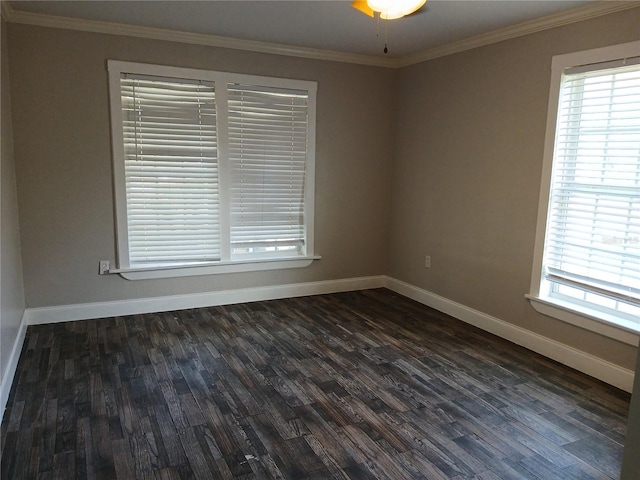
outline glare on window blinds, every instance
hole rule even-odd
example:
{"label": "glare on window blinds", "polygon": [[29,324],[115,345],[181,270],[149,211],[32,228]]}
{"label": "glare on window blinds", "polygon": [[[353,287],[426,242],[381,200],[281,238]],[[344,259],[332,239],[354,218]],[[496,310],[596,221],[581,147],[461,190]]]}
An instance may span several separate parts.
{"label": "glare on window blinds", "polygon": [[231,182],[230,191],[230,241],[232,253],[236,255],[262,253],[277,250],[290,250],[296,254],[303,253],[305,235],[304,222],[305,169],[307,144],[307,92],[233,84],[229,84],[228,89],[229,154]]}
{"label": "glare on window blinds", "polygon": [[640,68],[636,65],[617,68],[565,75],[562,86],[557,130],[548,232],[545,254],[547,279],[571,285],[633,304],[640,304]]}
{"label": "glare on window blinds", "polygon": [[220,246],[217,149],[216,140],[216,116],[213,85],[202,82],[154,77],[123,75],[121,82],[121,97],[122,101],[129,256],[131,265],[184,263],[213,261],[220,259]]}

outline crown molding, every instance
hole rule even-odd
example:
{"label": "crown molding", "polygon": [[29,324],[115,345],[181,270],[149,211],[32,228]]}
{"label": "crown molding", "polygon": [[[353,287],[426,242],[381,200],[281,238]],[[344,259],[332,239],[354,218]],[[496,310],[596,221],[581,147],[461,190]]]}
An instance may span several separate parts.
{"label": "crown molding", "polygon": [[[205,34],[194,33],[156,28],[90,20],[26,12],[15,10],[8,6],[6,18],[8,22],[14,23],[89,32],[127,36],[191,44],[217,47],[280,55],[357,64],[389,68],[396,68],[398,63],[397,58],[386,58],[374,56],[278,44]],[[3,2],[3,13],[5,13]]]}
{"label": "crown molding", "polygon": [[600,1],[584,6],[524,22],[437,47],[432,48],[422,52],[405,56],[398,59],[398,67],[403,67],[465,51],[510,39],[598,17],[634,8],[640,7],[640,1]]}
{"label": "crown molding", "polygon": [[640,0],[629,1],[603,0],[584,6],[510,26],[399,58],[382,57],[262,42],[212,35],[169,30],[164,29],[40,14],[14,10],[7,0],[1,0],[1,13],[7,22],[39,26],[152,39],[280,55],[389,68],[400,68],[514,38],[634,8],[640,8]]}

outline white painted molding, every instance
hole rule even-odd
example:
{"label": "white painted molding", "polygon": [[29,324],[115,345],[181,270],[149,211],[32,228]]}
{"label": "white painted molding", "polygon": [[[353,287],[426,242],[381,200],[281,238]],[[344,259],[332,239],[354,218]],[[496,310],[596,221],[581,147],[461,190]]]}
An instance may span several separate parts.
{"label": "white painted molding", "polygon": [[293,284],[240,289],[128,300],[90,303],[28,309],[24,312],[19,329],[4,376],[0,385],[0,413],[4,412],[15,375],[18,362],[23,346],[28,325],[34,325],[148,313],[248,302],[362,290],[384,287],[386,279],[383,275]]}
{"label": "white painted molding", "polygon": [[634,372],[587,353],[481,312],[417,287],[393,278],[387,278],[385,286],[389,289],[397,293],[410,298],[446,314],[531,350],[628,392],[632,392],[634,376]]}
{"label": "white painted molding", "polygon": [[[552,301],[527,294],[525,296],[536,311],[542,314],[562,321],[584,329],[632,346],[638,347],[639,339],[639,334],[637,330],[637,323],[629,320],[623,320],[615,318],[610,323],[592,315],[596,312],[590,309],[584,309],[571,303],[556,299]],[[603,312],[597,312],[602,318],[613,317]],[[627,326],[622,326],[623,321]]]}
{"label": "white painted molding", "polygon": [[393,58],[370,55],[366,55],[238,39],[226,37],[168,30],[164,29],[48,15],[14,10],[8,2],[2,1],[2,16],[9,22],[31,25],[136,37],[265,53],[391,68],[398,68],[414,64],[537,32],[633,8],[640,6],[638,1],[599,1],[590,4],[496,30],[399,58]]}
{"label": "white painted molding", "polygon": [[68,305],[27,309],[26,315],[28,325],[33,325],[138,314],[177,310],[249,302],[360,290],[383,287],[385,283],[385,276],[373,276],[295,284],[280,285],[168,296],[115,301]]}
{"label": "white painted molding", "polygon": [[358,54],[263,42],[211,35],[169,30],[157,28],[57,16],[13,10],[9,6],[8,15],[9,22],[31,25],[108,34],[127,36],[225,48],[289,56],[391,68],[395,68],[398,59]]}
{"label": "white painted molding", "polygon": [[640,3],[636,1],[599,1],[585,6],[572,9],[517,24],[451,43],[399,58],[397,68],[411,65],[499,42],[542,31],[630,9],[640,7]]}
{"label": "white painted molding", "polygon": [[252,288],[117,301],[91,303],[26,309],[0,390],[0,407],[5,408],[25,336],[27,325],[32,325],[185,309],[238,303],[353,291],[384,287],[488,332],[522,346],[626,391],[631,392],[633,386],[634,372],[589,354],[432,293],[396,279],[384,276],[371,276],[354,278]]}
{"label": "white painted molding", "polygon": [[26,311],[23,314],[16,338],[14,342],[0,386],[0,419],[3,418],[16,371],[18,363],[22,350],[28,325]]}

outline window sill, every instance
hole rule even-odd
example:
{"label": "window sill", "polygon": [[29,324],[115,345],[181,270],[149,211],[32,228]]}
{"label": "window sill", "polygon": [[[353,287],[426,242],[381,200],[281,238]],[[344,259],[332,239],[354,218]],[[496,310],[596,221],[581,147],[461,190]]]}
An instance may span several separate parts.
{"label": "window sill", "polygon": [[298,257],[271,259],[259,259],[243,261],[227,262],[219,262],[208,264],[204,264],[189,266],[166,266],[122,269],[110,270],[110,273],[116,273],[128,280],[140,280],[221,274],[249,272],[271,270],[297,268],[303,268],[309,266],[313,261],[322,258],[319,256],[312,256],[308,257]]}
{"label": "window sill", "polygon": [[544,315],[552,317],[582,328],[633,346],[638,346],[640,331],[639,326],[623,319],[615,318],[605,313],[576,305],[557,299],[541,298],[528,294],[524,296],[529,300],[536,311]]}

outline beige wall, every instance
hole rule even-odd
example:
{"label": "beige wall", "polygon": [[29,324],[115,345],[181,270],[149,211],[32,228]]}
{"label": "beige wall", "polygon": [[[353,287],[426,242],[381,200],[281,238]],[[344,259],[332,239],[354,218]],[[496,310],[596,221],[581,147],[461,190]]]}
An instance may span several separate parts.
{"label": "beige wall", "polygon": [[0,262],[1,266],[0,287],[0,381],[4,380],[11,352],[16,341],[25,306],[24,299],[17,204],[11,119],[11,107],[8,60],[7,53],[6,24],[2,21],[1,61],[2,60],[0,75],[1,81],[1,133],[0,138],[1,150],[0,176],[1,180],[0,189]]}
{"label": "beige wall", "polygon": [[[31,308],[283,284],[385,274],[386,269],[390,163],[392,156],[392,122],[395,70],[133,38],[10,24],[9,31],[15,149],[24,260],[24,276],[27,306]],[[324,257],[306,269],[129,282],[117,275],[97,276],[98,260],[114,260],[114,227],[106,59],[115,59],[318,81],[315,238],[316,253]]]}
{"label": "beige wall", "polygon": [[[523,295],[529,291],[549,90],[551,59],[555,55],[640,39],[640,8],[498,43],[401,69],[398,76],[394,173],[393,178],[389,275],[454,301],[600,357],[629,369],[635,369],[635,348],[602,337],[536,313]],[[424,269],[424,256],[431,255],[432,269]]]}

